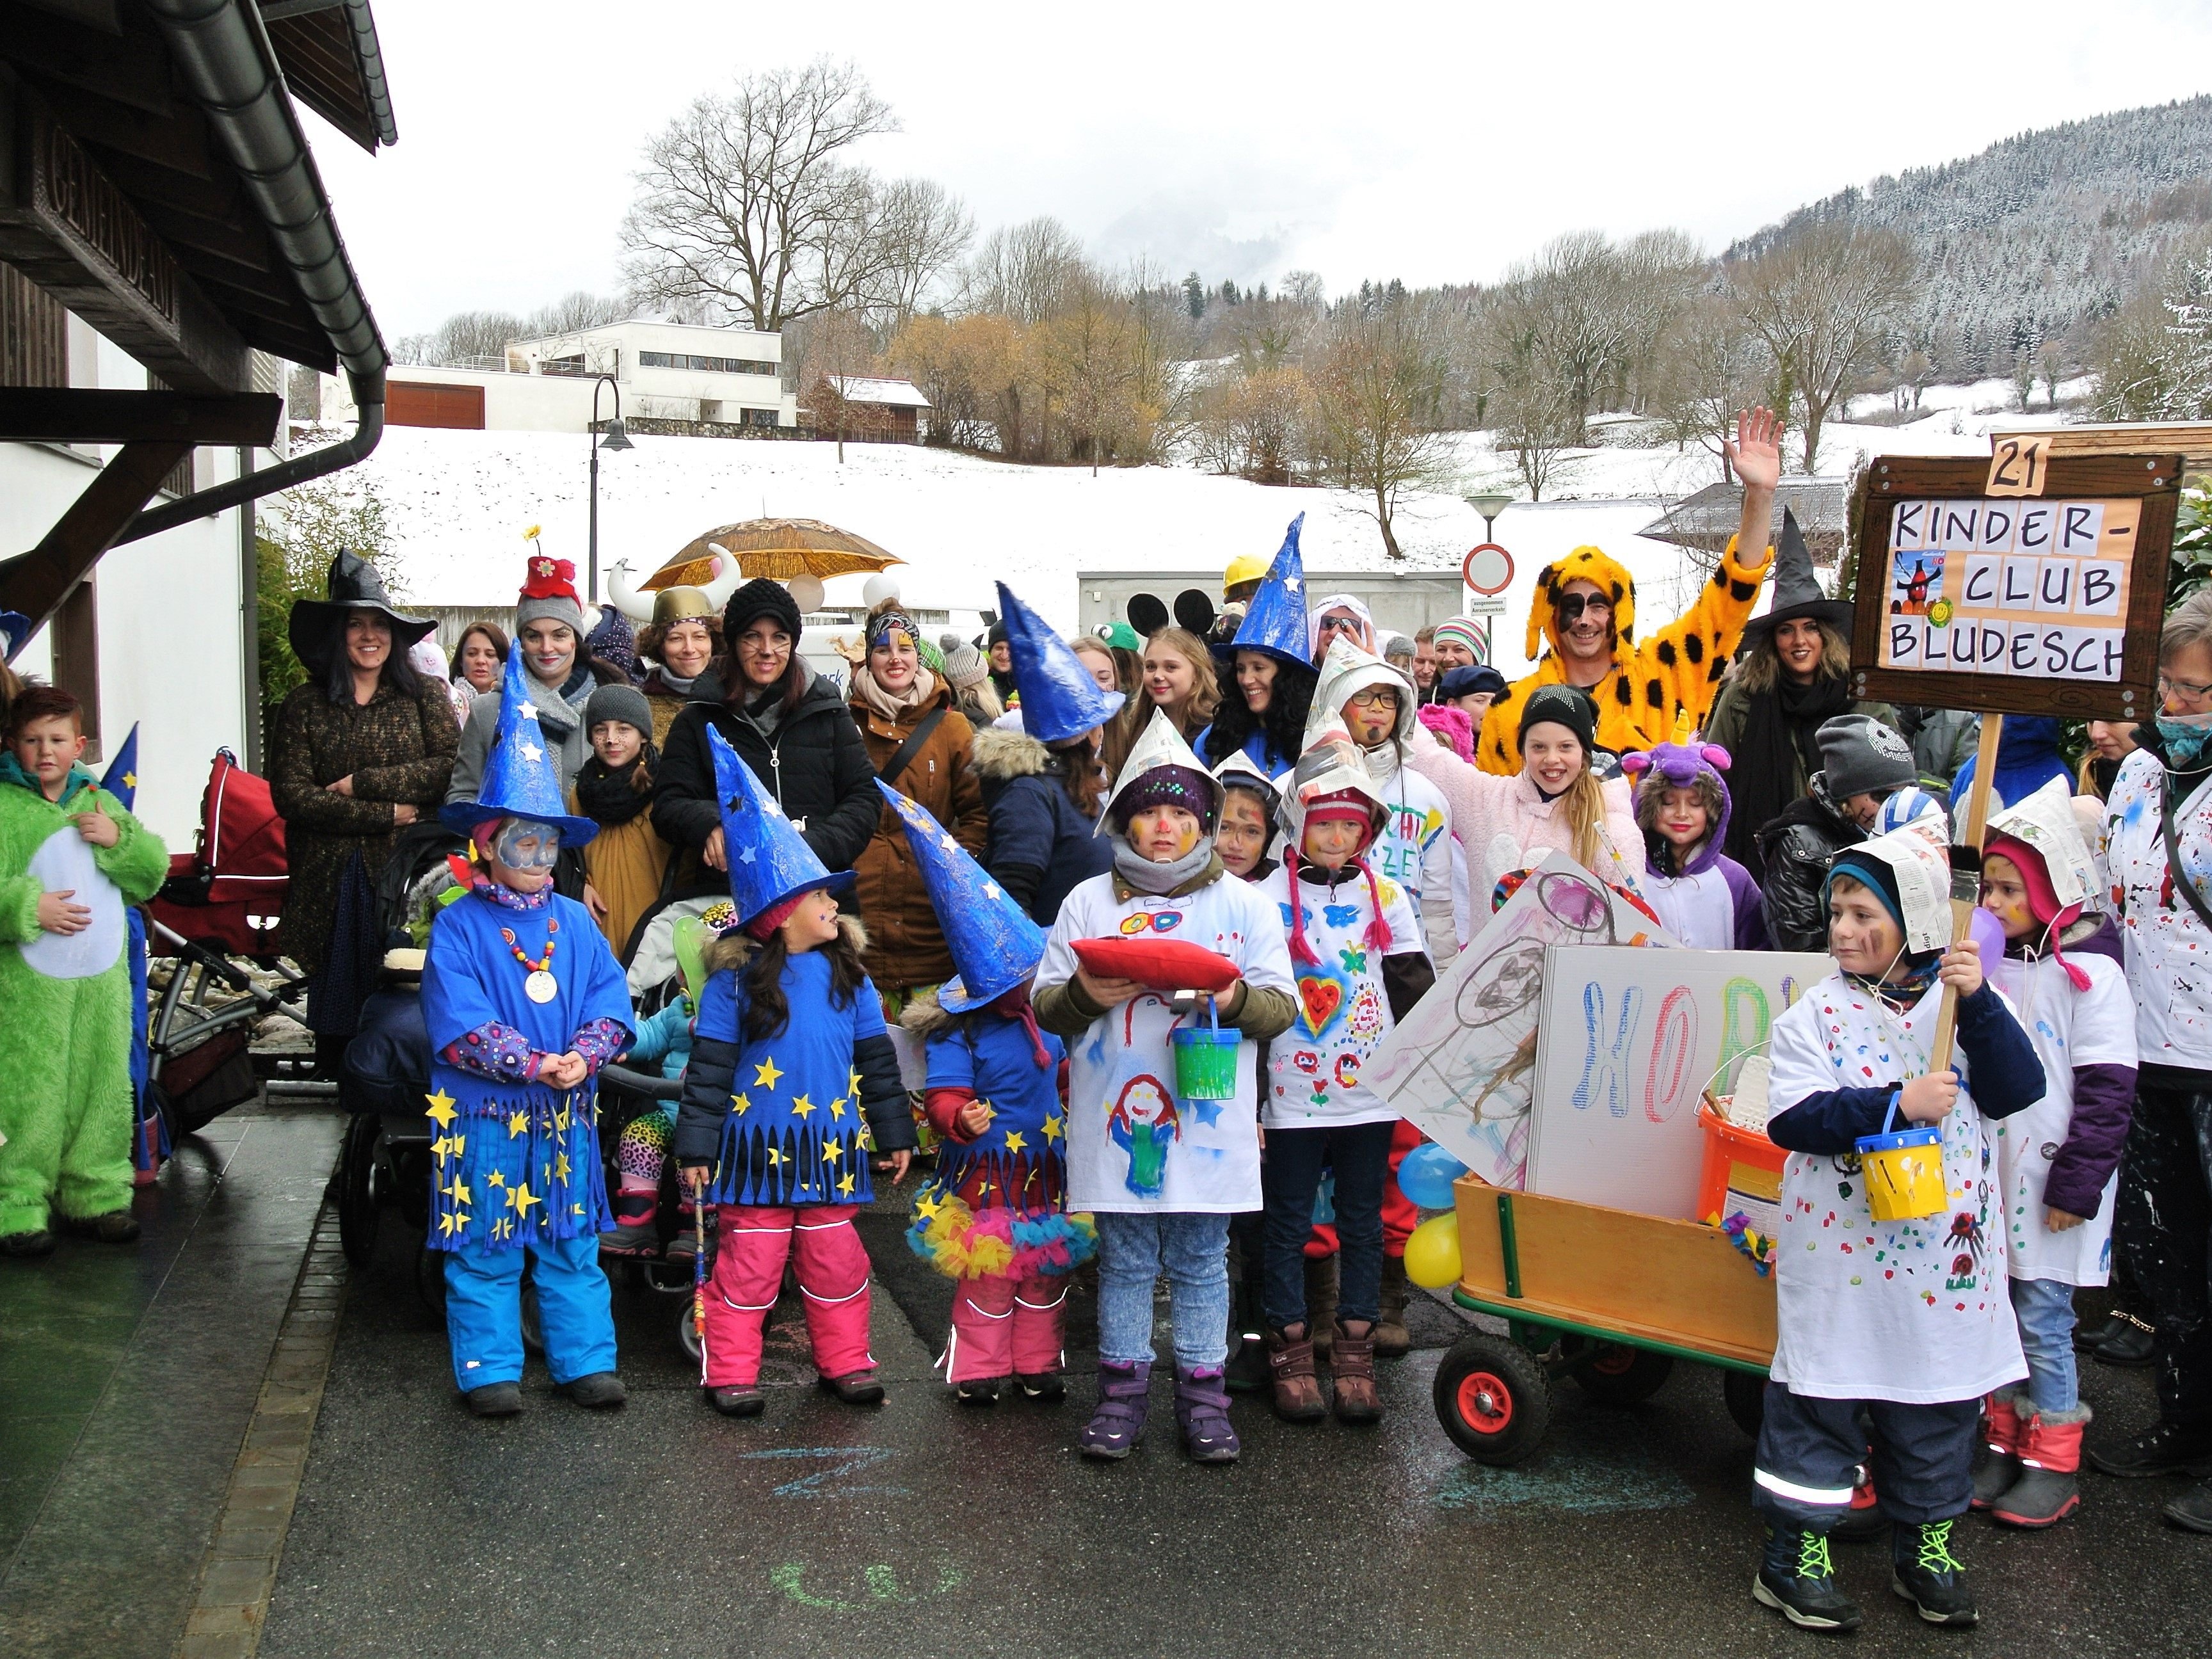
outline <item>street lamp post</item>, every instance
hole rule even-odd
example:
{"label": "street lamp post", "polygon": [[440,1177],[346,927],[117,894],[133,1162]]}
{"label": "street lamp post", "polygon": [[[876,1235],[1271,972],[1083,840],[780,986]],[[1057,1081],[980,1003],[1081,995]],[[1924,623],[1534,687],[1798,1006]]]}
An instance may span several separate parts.
{"label": "street lamp post", "polygon": [[[598,540],[598,494],[600,449],[620,453],[635,447],[626,434],[621,413],[619,385],[611,375],[601,374],[595,379],[590,428],[590,493],[586,602],[596,605],[599,567]],[[603,435],[599,431],[599,392],[602,386],[612,387],[615,394],[615,412]]]}
{"label": "street lamp post", "polygon": [[1513,501],[1513,496],[1502,494],[1484,494],[1464,497],[1485,520],[1485,542],[1495,540],[1492,527],[1494,521]]}

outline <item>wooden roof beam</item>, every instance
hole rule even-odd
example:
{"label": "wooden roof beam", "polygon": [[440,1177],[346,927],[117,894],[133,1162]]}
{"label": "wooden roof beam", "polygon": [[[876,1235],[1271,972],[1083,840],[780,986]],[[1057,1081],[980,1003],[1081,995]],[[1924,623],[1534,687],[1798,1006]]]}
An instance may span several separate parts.
{"label": "wooden roof beam", "polygon": [[0,441],[118,444],[143,441],[183,442],[195,446],[270,447],[283,409],[281,396],[256,393],[202,394],[163,391],[91,390],[0,386]]}

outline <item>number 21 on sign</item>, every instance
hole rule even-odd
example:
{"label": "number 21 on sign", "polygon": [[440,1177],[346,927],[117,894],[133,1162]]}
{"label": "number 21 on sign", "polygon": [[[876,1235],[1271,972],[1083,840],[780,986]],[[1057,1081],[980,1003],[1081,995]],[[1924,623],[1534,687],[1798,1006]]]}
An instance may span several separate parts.
{"label": "number 21 on sign", "polygon": [[1992,440],[1992,459],[1984,493],[1988,496],[2039,497],[2043,493],[2051,441],[2046,434],[2023,437],[1999,437]]}

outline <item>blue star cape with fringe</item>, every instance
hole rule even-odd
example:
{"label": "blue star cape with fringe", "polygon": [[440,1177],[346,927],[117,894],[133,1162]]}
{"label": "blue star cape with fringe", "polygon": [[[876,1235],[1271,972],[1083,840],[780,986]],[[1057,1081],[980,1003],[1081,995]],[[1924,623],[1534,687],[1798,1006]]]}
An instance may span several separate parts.
{"label": "blue star cape with fringe", "polygon": [[[507,1249],[599,1233],[613,1226],[596,1127],[596,1081],[564,1091],[543,1083],[508,1083],[453,1066],[442,1058],[445,1048],[490,1020],[516,1029],[533,1048],[553,1055],[566,1052],[580,1028],[604,1018],[633,1029],[635,1018],[624,980],[600,932],[581,905],[554,894],[542,908],[514,911],[471,892],[445,908],[433,927],[420,993],[432,1048],[433,1205],[428,1243],[440,1249]],[[524,994],[526,971],[502,936],[504,927],[533,962],[544,959],[549,938],[555,941],[556,995],[545,1004],[534,1003]]]}

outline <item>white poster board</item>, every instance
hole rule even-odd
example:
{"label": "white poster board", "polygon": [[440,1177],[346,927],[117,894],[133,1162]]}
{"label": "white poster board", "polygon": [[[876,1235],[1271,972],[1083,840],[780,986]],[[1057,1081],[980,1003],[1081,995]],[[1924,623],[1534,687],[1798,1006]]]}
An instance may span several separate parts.
{"label": "white poster board", "polygon": [[1694,1220],[1704,1137],[1695,1110],[1708,1081],[1739,1056],[1763,1050],[1772,1019],[1835,968],[1825,954],[1723,951],[1644,951],[1567,943],[1546,951],[1526,1186],[1528,1191],[1652,1215]]}
{"label": "white poster board", "polygon": [[1560,853],[1553,852],[1445,970],[1436,985],[1385,1040],[1361,1073],[1361,1081],[1487,1182],[1520,1188],[1528,1144],[1528,1115],[1535,1085],[1538,1018],[1546,950],[1559,944],[1674,946],[1677,943],[1649,918]]}

